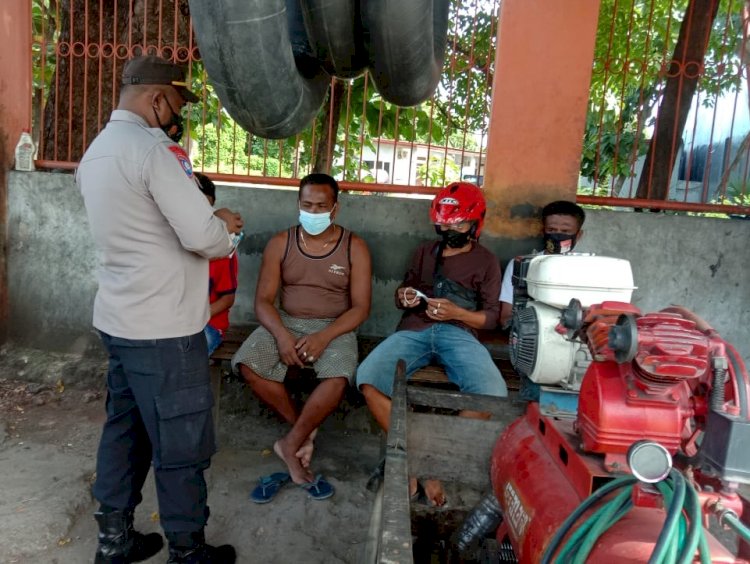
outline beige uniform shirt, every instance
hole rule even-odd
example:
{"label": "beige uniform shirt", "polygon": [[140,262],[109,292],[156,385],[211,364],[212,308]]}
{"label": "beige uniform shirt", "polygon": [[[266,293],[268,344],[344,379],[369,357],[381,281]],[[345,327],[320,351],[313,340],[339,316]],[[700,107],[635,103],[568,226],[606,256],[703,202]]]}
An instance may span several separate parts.
{"label": "beige uniform shirt", "polygon": [[98,135],[84,155],[77,170],[76,179],[83,196],[90,226],[99,255],[98,290],[95,300],[93,324],[97,329],[113,336],[131,339],[158,339],[185,336],[201,331],[209,318],[208,291],[208,259],[227,255],[232,248],[225,222],[213,215],[213,209],[198,188],[189,159],[180,146],[170,140],[162,130],[150,127],[140,116],[125,110],[115,110],[105,129]]}

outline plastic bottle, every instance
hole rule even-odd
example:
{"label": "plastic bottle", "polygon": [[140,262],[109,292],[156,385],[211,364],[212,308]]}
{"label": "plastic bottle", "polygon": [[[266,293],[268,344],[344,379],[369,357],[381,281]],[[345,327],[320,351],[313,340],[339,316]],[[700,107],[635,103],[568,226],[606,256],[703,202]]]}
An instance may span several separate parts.
{"label": "plastic bottle", "polygon": [[34,171],[35,169],[34,161],[35,145],[28,129],[24,129],[16,146],[15,151],[15,170],[22,171]]}

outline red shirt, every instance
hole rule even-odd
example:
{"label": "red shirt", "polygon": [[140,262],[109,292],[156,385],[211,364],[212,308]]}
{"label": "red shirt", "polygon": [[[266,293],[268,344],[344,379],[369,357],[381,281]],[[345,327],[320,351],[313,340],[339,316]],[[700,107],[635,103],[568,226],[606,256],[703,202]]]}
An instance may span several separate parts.
{"label": "red shirt", "polygon": [[[209,264],[209,303],[213,303],[223,296],[235,293],[237,288],[237,276],[238,266],[237,255],[236,253],[230,258],[227,257],[211,260]],[[229,308],[211,317],[209,321],[210,325],[222,333],[229,327]]]}

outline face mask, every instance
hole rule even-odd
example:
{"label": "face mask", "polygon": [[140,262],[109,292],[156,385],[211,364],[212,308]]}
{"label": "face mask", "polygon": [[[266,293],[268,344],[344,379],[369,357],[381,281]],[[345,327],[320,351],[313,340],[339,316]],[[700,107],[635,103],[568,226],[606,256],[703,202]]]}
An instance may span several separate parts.
{"label": "face mask", "polygon": [[304,230],[311,235],[318,235],[326,230],[331,224],[331,215],[333,211],[320,213],[311,213],[300,209],[299,214],[299,221]]}
{"label": "face mask", "polygon": [[175,112],[167,98],[165,96],[165,100],[170,109],[172,115],[169,122],[166,124],[162,124],[159,118],[155,108],[152,108],[158,124],[161,130],[174,142],[179,143],[182,138],[184,132],[183,119],[181,114]]}
{"label": "face mask", "polygon": [[441,237],[445,245],[450,248],[462,248],[469,243],[471,236],[471,230],[467,232],[463,233],[451,230],[442,231],[439,226],[436,226],[436,231]]}
{"label": "face mask", "polygon": [[551,234],[544,234],[544,249],[547,254],[561,254],[569,252],[574,248],[576,242],[575,239],[578,234],[549,233]]}

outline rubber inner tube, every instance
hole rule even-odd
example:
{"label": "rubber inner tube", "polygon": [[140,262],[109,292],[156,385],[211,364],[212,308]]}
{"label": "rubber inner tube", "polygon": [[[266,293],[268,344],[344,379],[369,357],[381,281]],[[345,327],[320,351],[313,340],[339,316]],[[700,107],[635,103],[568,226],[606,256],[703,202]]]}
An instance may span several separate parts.
{"label": "rubber inner tube", "polygon": [[317,58],[328,74],[341,78],[353,78],[359,76],[366,70],[368,59],[363,39],[365,33],[361,21],[358,2],[350,0],[300,0],[308,39]]}
{"label": "rubber inner tube", "polygon": [[369,53],[371,74],[376,87],[384,99],[400,106],[410,106],[423,102],[433,94],[441,76],[446,47],[449,6],[449,0],[361,0],[363,20],[369,32]]}
{"label": "rubber inner tube", "polygon": [[411,106],[422,102],[432,96],[439,81],[445,56],[449,6],[448,0],[190,0],[190,9],[197,40],[206,70],[223,105],[241,127],[257,136],[272,139],[288,138],[304,130],[319,112],[330,83],[330,76],[349,78],[359,75],[369,66],[376,87],[384,99],[400,106]]}
{"label": "rubber inner tube", "polygon": [[[315,57],[305,55],[305,49],[298,37],[293,40],[298,55],[295,61],[289,21],[295,22],[294,29],[304,29],[301,9],[288,12],[286,0],[190,0],[190,8],[197,39],[206,70],[222,103],[235,121],[244,129],[261,137],[275,139],[291,137],[306,128],[317,114],[323,102],[330,80]],[[288,3],[293,8],[300,5],[293,0]]]}

